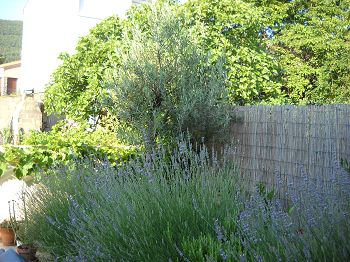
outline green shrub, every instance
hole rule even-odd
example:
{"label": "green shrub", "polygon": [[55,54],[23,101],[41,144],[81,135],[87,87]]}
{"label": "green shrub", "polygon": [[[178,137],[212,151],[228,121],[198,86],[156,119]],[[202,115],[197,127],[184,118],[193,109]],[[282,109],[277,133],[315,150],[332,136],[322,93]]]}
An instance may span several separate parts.
{"label": "green shrub", "polygon": [[[61,258],[66,257],[94,261],[162,261],[180,258],[180,253],[185,252],[197,257],[208,256],[215,260],[220,259],[220,255],[216,253],[217,249],[211,246],[211,242],[216,242],[215,221],[224,221],[228,231],[235,231],[235,218],[238,214],[239,191],[234,174],[234,167],[228,162],[221,166],[215,159],[209,159],[208,153],[204,150],[198,155],[190,151],[188,147],[181,145],[181,149],[170,157],[166,150],[142,157],[119,167],[115,170],[103,165],[97,166],[85,161],[74,166],[58,168],[49,176],[43,178],[40,185],[29,196],[27,203],[29,224],[26,235],[22,236],[25,241],[33,243]],[[221,243],[215,243],[216,248]]]}
{"label": "green shrub", "polygon": [[119,142],[114,134],[104,129],[98,129],[94,131],[88,131],[86,127],[82,126],[73,126],[67,122],[63,122],[54,127],[52,131],[48,133],[42,132],[33,132],[26,136],[23,142],[25,145],[20,147],[10,146],[5,146],[5,151],[0,161],[0,167],[3,173],[8,166],[13,166],[16,177],[21,178],[28,175],[32,175],[41,171],[46,171],[57,164],[63,164],[67,165],[73,163],[75,159],[92,158],[101,161],[107,160],[114,166],[123,161],[127,160],[133,155],[137,154],[137,148],[123,145]]}
{"label": "green shrub", "polygon": [[230,109],[228,105],[228,94],[226,89],[227,73],[224,56],[218,59],[216,63],[211,63],[212,56],[201,50],[190,30],[184,28],[174,9],[174,6],[159,3],[149,6],[149,10],[144,16],[148,28],[146,32],[142,27],[135,27],[130,30],[132,37],[124,37],[125,44],[130,47],[127,54],[123,45],[116,49],[120,59],[112,71],[112,76],[106,87],[113,93],[114,111],[119,119],[143,135],[145,145],[151,148],[159,141],[163,143],[171,142],[183,133],[188,132],[195,141],[199,141],[203,137],[208,140],[216,136],[222,138],[231,118]]}

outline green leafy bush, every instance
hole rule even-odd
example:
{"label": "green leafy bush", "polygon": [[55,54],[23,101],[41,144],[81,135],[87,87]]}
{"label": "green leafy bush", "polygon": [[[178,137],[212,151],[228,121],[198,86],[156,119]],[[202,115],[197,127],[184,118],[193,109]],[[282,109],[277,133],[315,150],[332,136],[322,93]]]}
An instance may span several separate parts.
{"label": "green leafy bush", "polygon": [[101,128],[94,131],[87,131],[86,127],[82,126],[74,126],[68,122],[63,122],[54,127],[52,131],[48,133],[42,132],[33,132],[26,136],[23,142],[24,145],[19,147],[9,145],[5,147],[5,151],[0,159],[0,163],[2,172],[9,166],[13,166],[16,178],[21,178],[28,175],[32,175],[41,171],[46,171],[55,165],[60,164],[72,164],[76,159],[91,158],[97,159],[100,161],[109,161],[114,166],[123,161],[127,160],[133,155],[137,153],[136,147],[126,146],[122,144],[118,141],[113,133]]}
{"label": "green leafy bush", "polygon": [[125,43],[129,48],[129,52],[125,52],[123,48],[117,48],[117,52],[120,59],[120,66],[116,65],[112,71],[112,78],[106,86],[113,96],[115,114],[119,120],[129,125],[143,135],[145,145],[152,147],[156,142],[174,140],[184,132],[188,132],[193,139],[198,141],[203,137],[207,140],[214,136],[221,137],[231,118],[228,101],[228,96],[225,86],[227,78],[226,76],[225,61],[223,57],[215,63],[210,62],[211,56],[200,50],[190,32],[182,26],[181,21],[175,14],[172,6],[164,4],[149,7],[150,11],[144,16],[150,31],[145,33],[140,28],[136,27],[131,30],[132,38],[125,38]]}
{"label": "green leafy bush", "polygon": [[261,9],[270,20],[269,26],[272,37],[267,41],[269,46],[270,52],[275,56],[283,71],[282,77],[283,81],[283,88],[286,92],[292,103],[299,104],[325,104],[350,103],[349,95],[350,55],[349,12],[350,0],[334,1],[325,0],[313,1],[297,0],[295,1],[264,1],[265,3],[261,5]]}
{"label": "green leafy bush", "polygon": [[267,44],[263,36],[263,31],[265,23],[264,14],[263,10],[249,1],[233,0],[191,0],[186,2],[183,7],[180,7],[179,16],[182,17],[184,26],[190,28],[195,35],[196,41],[200,43],[201,48],[214,55],[212,61],[217,61],[224,52],[227,61],[226,64],[228,79],[226,86],[229,93],[231,103],[240,105],[261,103],[280,104],[286,102],[285,95],[282,89],[281,74],[282,72],[277,59],[269,52]]}
{"label": "green leafy bush", "polygon": [[73,56],[66,53],[59,56],[63,63],[53,72],[50,84],[45,91],[45,110],[49,113],[59,114],[78,121],[87,121],[91,117],[101,118],[108,109],[108,100],[109,95],[100,83],[105,79],[105,71],[113,65],[118,63],[119,59],[114,51],[117,46],[123,45],[122,38],[123,23],[118,17],[112,16],[97,25],[90,32],[87,36],[82,37],[79,41],[76,48],[76,52]]}

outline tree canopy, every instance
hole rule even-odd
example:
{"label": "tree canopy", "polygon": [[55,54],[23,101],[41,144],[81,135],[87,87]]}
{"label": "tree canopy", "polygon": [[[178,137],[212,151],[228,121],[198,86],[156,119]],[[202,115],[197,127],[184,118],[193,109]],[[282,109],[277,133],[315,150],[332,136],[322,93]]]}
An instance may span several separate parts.
{"label": "tree canopy", "polygon": [[263,11],[266,21],[265,28],[269,28],[270,36],[267,40],[269,53],[273,54],[282,69],[283,84],[282,89],[286,94],[292,104],[318,104],[341,103],[349,103],[350,99],[349,93],[350,47],[350,0],[299,0],[291,1],[275,0],[273,1],[252,1]]}
{"label": "tree canopy", "polygon": [[103,88],[102,83],[104,81],[105,71],[113,65],[117,64],[119,58],[116,54],[115,49],[118,45],[122,45],[123,25],[122,21],[116,16],[112,16],[93,28],[87,36],[81,38],[76,48],[76,53],[72,55],[65,53],[61,54],[60,59],[64,62],[54,72],[52,76],[52,80],[47,89],[45,95],[45,100],[48,111],[58,113],[77,120],[87,120],[91,117],[97,117],[102,115],[105,110],[105,102],[109,96],[106,89]]}
{"label": "tree canopy", "polygon": [[22,35],[22,28],[24,22],[20,21],[0,20],[0,64],[3,63],[15,61],[20,59],[21,55]]}
{"label": "tree canopy", "polygon": [[217,57],[224,53],[227,59],[228,77],[228,83],[227,87],[229,91],[232,104],[253,104],[262,102],[271,103],[281,103],[284,99],[281,89],[280,69],[277,62],[272,55],[268,52],[267,47],[262,31],[264,27],[263,11],[251,3],[237,0],[193,0],[187,2],[181,9],[185,25],[196,31],[197,39],[205,51],[213,54]]}
{"label": "tree canopy", "polygon": [[[240,105],[265,103],[272,104],[305,104],[348,103],[350,99],[349,92],[350,63],[349,30],[350,32],[349,12],[350,0],[324,0],[316,1],[297,0],[293,1],[285,0],[190,0],[182,6],[171,1],[162,0],[157,2],[158,5],[171,3],[173,15],[179,19],[179,23],[191,36],[191,40],[203,54],[207,55],[212,66],[225,56],[224,66],[227,74],[225,85],[231,103]],[[144,4],[132,8],[125,19],[110,17],[93,28],[87,36],[81,38],[73,55],[65,54],[60,56],[64,63],[54,72],[46,93],[46,105],[49,111],[59,113],[77,120],[86,120],[90,117],[99,118],[111,110],[111,96],[105,83],[109,81],[106,72],[112,68],[119,72],[122,67],[121,58],[130,52],[130,42],[136,29],[145,34],[150,34],[153,29],[148,18],[153,9],[150,4]]]}

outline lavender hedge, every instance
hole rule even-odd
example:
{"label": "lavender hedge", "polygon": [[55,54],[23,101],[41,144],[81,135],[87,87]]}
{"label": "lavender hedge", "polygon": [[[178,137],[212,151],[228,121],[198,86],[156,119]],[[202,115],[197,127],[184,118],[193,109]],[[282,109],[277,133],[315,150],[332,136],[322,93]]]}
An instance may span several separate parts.
{"label": "lavender hedge", "polygon": [[283,194],[283,202],[277,184],[275,189],[266,189],[264,185],[259,185],[256,192],[252,194],[245,190],[245,181],[238,173],[230,159],[231,150],[226,150],[219,160],[203,146],[200,150],[193,150],[192,145],[181,142],[176,150],[170,154],[164,149],[160,149],[137,159],[115,169],[106,164],[87,161],[78,162],[73,166],[52,170],[52,175],[44,177],[37,189],[29,193],[26,203],[28,208],[28,225],[22,236],[26,242],[32,242],[58,259],[64,261],[246,261],[325,260],[344,261],[350,258],[350,221],[349,217],[350,203],[350,175],[341,169],[330,186],[315,185],[304,173],[302,186],[290,184]]}

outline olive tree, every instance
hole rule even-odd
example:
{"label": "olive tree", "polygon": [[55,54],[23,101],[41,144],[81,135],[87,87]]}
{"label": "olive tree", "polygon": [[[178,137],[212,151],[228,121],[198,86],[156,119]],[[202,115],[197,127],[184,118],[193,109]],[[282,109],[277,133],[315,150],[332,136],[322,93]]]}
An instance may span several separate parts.
{"label": "olive tree", "polygon": [[143,136],[145,144],[150,148],[159,140],[166,141],[188,131],[193,139],[210,138],[227,125],[230,117],[227,100],[226,86],[226,71],[223,57],[214,64],[210,63],[210,54],[203,53],[196,44],[192,36],[191,31],[184,28],[173,10],[173,6],[164,3],[151,6],[146,18],[149,27],[147,31],[135,25],[130,38],[124,40],[129,49],[128,53],[123,49],[117,49],[117,53],[121,60],[121,65],[116,66],[112,71],[110,80],[107,86],[114,98],[116,115],[118,119],[128,124]]}

